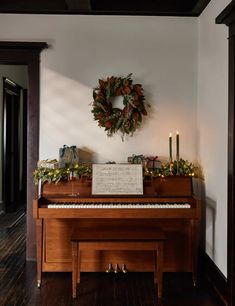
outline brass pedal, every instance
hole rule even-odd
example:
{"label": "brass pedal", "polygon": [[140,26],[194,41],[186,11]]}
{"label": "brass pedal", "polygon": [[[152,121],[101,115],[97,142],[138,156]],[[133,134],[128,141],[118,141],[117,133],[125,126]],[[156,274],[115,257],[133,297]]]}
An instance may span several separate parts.
{"label": "brass pedal", "polygon": [[115,265],[114,273],[118,273],[121,272],[121,269],[120,269],[118,264]]}
{"label": "brass pedal", "polygon": [[122,268],[121,270],[125,275],[128,271],[125,264],[122,264]]}
{"label": "brass pedal", "polygon": [[108,265],[108,269],[104,272],[108,273],[110,273],[114,272],[114,270],[111,263]]}

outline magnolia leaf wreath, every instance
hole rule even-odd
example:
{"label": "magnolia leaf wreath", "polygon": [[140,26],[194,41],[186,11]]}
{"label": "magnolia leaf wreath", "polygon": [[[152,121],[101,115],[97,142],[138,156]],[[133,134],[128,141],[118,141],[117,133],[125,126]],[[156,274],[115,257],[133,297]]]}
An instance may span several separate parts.
{"label": "magnolia leaf wreath", "polygon": [[[92,112],[94,116],[94,120],[97,120],[99,126],[104,128],[108,136],[112,136],[114,134],[119,130],[122,134],[123,138],[125,134],[132,135],[140,125],[142,121],[142,115],[147,116],[146,106],[150,106],[144,102],[145,98],[144,98],[142,85],[138,84],[134,84],[131,78],[132,74],[130,74],[126,77],[117,77],[111,76],[104,80],[99,79],[99,86],[93,90],[93,95]],[[118,108],[113,106],[113,99],[118,96],[123,96],[123,109]]]}

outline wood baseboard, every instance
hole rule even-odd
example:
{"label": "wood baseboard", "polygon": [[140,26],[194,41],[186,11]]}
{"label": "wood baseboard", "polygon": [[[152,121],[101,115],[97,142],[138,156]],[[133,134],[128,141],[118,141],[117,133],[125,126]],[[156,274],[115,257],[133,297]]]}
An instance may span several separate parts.
{"label": "wood baseboard", "polygon": [[228,286],[227,281],[225,277],[212,260],[206,253],[204,250],[200,249],[199,256],[199,276],[201,280],[206,282],[211,288],[217,296],[223,303],[223,304],[227,306],[228,304]]}

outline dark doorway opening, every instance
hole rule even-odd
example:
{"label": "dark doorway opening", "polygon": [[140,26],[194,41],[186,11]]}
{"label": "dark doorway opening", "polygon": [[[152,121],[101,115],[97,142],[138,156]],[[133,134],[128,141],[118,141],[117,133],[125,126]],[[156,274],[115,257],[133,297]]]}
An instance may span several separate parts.
{"label": "dark doorway opening", "polygon": [[0,41],[0,64],[5,65],[23,65],[27,66],[28,87],[27,112],[27,163],[26,181],[27,191],[26,209],[27,213],[27,230],[26,259],[30,260],[35,258],[35,228],[33,218],[32,203],[36,193],[35,187],[33,181],[33,172],[36,167],[38,159],[39,143],[39,76],[40,56],[40,52],[49,46],[44,42],[20,42]]}
{"label": "dark doorway opening", "polygon": [[3,79],[3,156],[3,167],[2,165],[3,173],[3,205],[5,213],[10,213],[26,207],[26,163],[27,159],[26,155],[27,139],[27,90],[23,88],[12,80],[5,77]]}

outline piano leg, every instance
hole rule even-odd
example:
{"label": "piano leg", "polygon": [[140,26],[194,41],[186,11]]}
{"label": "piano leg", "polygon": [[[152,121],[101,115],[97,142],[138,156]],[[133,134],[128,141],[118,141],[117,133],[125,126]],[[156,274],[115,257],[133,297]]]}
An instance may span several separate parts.
{"label": "piano leg", "polygon": [[76,298],[77,284],[77,272],[78,266],[78,245],[77,241],[72,241],[72,297],[75,298]]}
{"label": "piano leg", "polygon": [[77,294],[77,284],[80,283],[80,277],[81,253],[79,247],[79,242],[75,241],[72,241],[72,279],[72,297],[75,298],[76,298]]}
{"label": "piano leg", "polygon": [[191,256],[192,260],[192,276],[193,286],[196,286],[197,284],[198,257],[199,236],[200,222],[199,220],[198,220],[191,220],[191,231],[192,235],[191,239],[192,247],[191,245],[192,252]]}
{"label": "piano leg", "polygon": [[36,219],[36,247],[37,265],[37,287],[39,288],[41,287],[42,273],[42,240],[43,224],[43,220],[41,219]]}

